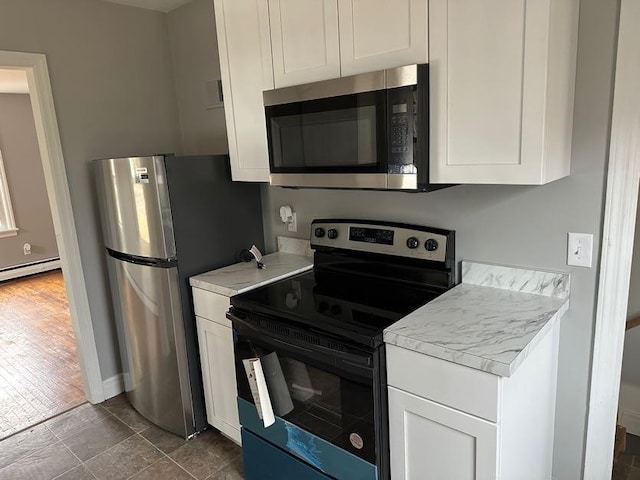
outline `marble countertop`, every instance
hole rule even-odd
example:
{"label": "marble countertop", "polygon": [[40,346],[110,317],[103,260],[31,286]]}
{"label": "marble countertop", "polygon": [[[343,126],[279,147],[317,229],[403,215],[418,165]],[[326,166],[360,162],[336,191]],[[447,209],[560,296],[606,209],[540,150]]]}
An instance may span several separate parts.
{"label": "marble countertop", "polygon": [[311,269],[313,265],[313,258],[303,255],[278,252],[263,256],[262,262],[266,265],[266,269],[257,269],[255,261],[235,264],[189,278],[191,286],[227,296],[232,296],[305,271]]}
{"label": "marble countertop", "polygon": [[501,376],[511,376],[539,341],[545,336],[569,308],[569,275],[565,273],[546,272],[471,262],[463,262],[463,276],[462,283],[389,327],[384,332],[384,342]]}

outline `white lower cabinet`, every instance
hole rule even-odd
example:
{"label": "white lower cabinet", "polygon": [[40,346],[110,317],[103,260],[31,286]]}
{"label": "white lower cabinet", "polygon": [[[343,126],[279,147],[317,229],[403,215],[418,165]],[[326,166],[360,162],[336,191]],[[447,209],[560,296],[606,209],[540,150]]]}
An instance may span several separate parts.
{"label": "white lower cabinet", "polygon": [[197,329],[207,417],[207,422],[240,444],[240,428],[237,405],[237,389],[235,375],[233,336],[230,322],[226,318],[226,312],[230,306],[230,298],[225,296],[195,288],[193,288],[194,306],[196,314]]}
{"label": "white lower cabinet", "polygon": [[454,479],[458,480],[495,479],[497,455],[497,425],[487,421],[389,386],[389,410],[391,458],[391,472],[393,480]]}
{"label": "white lower cabinet", "polygon": [[503,377],[392,345],[386,345],[388,381],[391,473],[392,480],[494,480],[549,480],[552,476],[552,469],[559,328],[556,324],[531,351],[510,377]]}

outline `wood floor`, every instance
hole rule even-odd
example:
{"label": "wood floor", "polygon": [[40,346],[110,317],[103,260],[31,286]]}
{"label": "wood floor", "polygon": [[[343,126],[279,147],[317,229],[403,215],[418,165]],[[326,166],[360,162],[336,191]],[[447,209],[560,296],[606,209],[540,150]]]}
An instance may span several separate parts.
{"label": "wood floor", "polygon": [[0,439],[61,413],[85,401],[78,362],[76,344],[72,329],[62,274],[58,270],[14,280],[0,282]]}

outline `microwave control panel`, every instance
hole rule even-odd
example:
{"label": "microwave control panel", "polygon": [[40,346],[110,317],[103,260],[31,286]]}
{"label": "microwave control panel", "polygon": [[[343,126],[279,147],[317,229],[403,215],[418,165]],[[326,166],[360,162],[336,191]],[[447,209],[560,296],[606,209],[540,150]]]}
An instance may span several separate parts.
{"label": "microwave control panel", "polygon": [[389,119],[388,152],[388,173],[415,173],[414,168],[414,153],[415,129],[416,107],[414,86],[407,86],[388,91],[388,103],[387,108]]}

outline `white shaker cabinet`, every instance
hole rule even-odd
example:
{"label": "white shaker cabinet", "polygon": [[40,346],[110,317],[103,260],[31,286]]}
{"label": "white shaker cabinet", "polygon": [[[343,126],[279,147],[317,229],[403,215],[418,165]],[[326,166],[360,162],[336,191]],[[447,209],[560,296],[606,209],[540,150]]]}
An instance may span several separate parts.
{"label": "white shaker cabinet", "polygon": [[269,27],[269,16],[267,0],[214,0],[218,44],[225,113],[232,177],[233,181],[269,182],[268,149],[262,91],[273,88],[273,73]]}
{"label": "white shaker cabinet", "polygon": [[497,426],[492,423],[389,386],[389,401],[390,443],[393,449],[402,448],[402,454],[394,455],[392,466],[392,479],[422,480],[426,478],[441,479],[471,480],[476,479],[495,480],[496,464]]}
{"label": "white shaker cabinet", "polygon": [[568,175],[570,164],[578,11],[578,0],[429,0],[430,124],[430,180],[435,183],[537,184],[543,184]]}
{"label": "white shaker cabinet", "polygon": [[422,64],[428,62],[428,9],[426,0],[338,0],[338,5],[340,40],[341,77],[396,67],[411,64]]}
{"label": "white shaker cabinet", "polygon": [[532,348],[529,355],[510,377],[503,377],[392,345],[386,344],[389,405],[389,438],[391,462],[391,479],[396,480],[450,479],[473,480],[517,479],[522,480],[549,480],[552,468],[559,327],[558,323]]}
{"label": "white shaker cabinet", "polygon": [[338,29],[338,16],[336,0],[269,0],[269,15],[273,61],[274,84],[278,88],[340,77],[340,61]]}
{"label": "white shaker cabinet", "polygon": [[308,83],[428,61],[428,35],[427,0],[269,0],[269,12],[275,88]]}
{"label": "white shaker cabinet", "polygon": [[231,323],[226,317],[226,313],[230,306],[230,301],[228,297],[196,288],[192,288],[196,317],[197,329],[207,417],[207,422],[240,444],[240,428],[237,405],[237,390],[235,372],[232,327]]}

